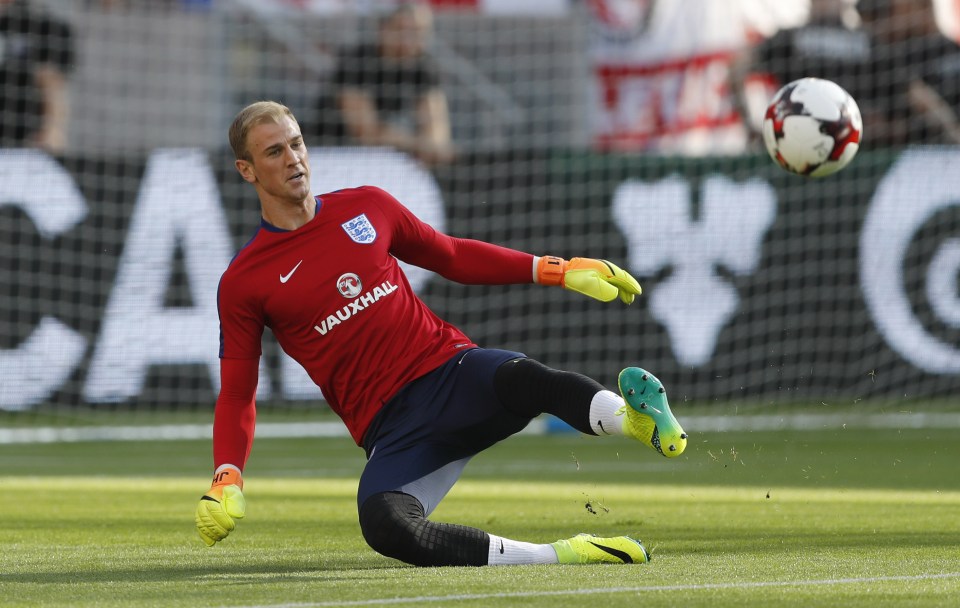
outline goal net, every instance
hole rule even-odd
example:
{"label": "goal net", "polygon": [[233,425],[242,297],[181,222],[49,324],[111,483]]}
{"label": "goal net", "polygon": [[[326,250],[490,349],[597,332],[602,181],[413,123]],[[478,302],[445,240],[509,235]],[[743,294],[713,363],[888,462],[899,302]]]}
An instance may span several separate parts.
{"label": "goal net", "polygon": [[[364,184],[382,186],[437,229],[534,253],[611,259],[637,276],[645,292],[632,306],[598,303],[569,292],[533,286],[483,287],[458,285],[408,266],[411,283],[431,308],[483,346],[517,350],[554,367],[580,371],[613,388],[620,368],[634,364],[656,372],[676,404],[704,413],[953,412],[960,367],[960,171],[960,126],[960,49],[954,42],[956,2],[943,0],[907,17],[886,18],[903,2],[860,0],[861,16],[810,17],[812,2],[681,0],[659,2],[434,0],[430,54],[448,107],[455,157],[430,165],[408,150],[365,144],[351,137],[336,103],[344,72],[357,72],[341,49],[374,41],[385,4],[371,1],[232,0],[76,2],[35,3],[49,18],[0,19],[4,144],[0,160],[0,427],[209,422],[219,383],[216,289],[222,271],[259,225],[258,199],[235,171],[225,132],[236,111],[256,99],[276,99],[295,111],[309,139],[315,193]],[[865,132],[859,156],[843,172],[817,181],[788,174],[770,161],[755,133],[765,102],[781,83],[804,74],[842,80],[864,111]],[[258,397],[265,416],[325,416],[322,395],[297,364],[282,354],[266,331]],[[59,85],[66,87],[62,141],[40,141],[50,124],[44,88]],[[856,68],[836,66],[861,52]]]}

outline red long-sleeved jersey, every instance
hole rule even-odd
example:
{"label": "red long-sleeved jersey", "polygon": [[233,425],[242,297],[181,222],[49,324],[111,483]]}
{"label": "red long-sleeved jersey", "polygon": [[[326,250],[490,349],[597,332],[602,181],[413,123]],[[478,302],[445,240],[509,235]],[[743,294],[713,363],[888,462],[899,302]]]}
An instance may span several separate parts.
{"label": "red long-sleeved jersey", "polygon": [[462,331],[438,318],[414,293],[399,265],[397,259],[434,271],[448,279],[467,284],[513,284],[534,282],[533,255],[486,243],[444,235],[421,221],[389,194],[378,188],[367,186],[317,196],[317,213],[313,220],[295,231],[280,230],[264,222],[251,240],[236,256],[221,278],[218,296],[221,331],[221,391],[217,403],[214,427],[214,466],[228,463],[244,467],[253,437],[257,373],[263,327],[270,327],[283,350],[303,366],[359,445],[374,415],[402,386],[439,366],[461,349],[475,346]]}

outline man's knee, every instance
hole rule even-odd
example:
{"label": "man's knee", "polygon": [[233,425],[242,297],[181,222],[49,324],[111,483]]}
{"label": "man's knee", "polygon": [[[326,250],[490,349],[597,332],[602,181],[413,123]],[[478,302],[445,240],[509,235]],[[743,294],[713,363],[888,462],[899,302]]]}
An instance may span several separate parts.
{"label": "man's knee", "polygon": [[372,549],[385,556],[401,559],[414,542],[418,529],[425,520],[424,510],[420,502],[413,496],[399,492],[383,492],[372,496],[365,500],[359,511],[360,527],[365,540]]}
{"label": "man's knee", "polygon": [[411,495],[399,492],[384,492],[368,497],[360,508],[360,525],[365,541],[378,553],[416,566],[486,566],[490,537],[483,531],[459,525],[432,522],[426,519],[421,502]]}

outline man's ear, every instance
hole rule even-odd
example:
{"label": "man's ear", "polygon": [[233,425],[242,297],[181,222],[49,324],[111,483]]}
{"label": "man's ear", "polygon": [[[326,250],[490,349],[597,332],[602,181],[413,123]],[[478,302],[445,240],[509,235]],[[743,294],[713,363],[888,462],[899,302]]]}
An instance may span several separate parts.
{"label": "man's ear", "polygon": [[245,181],[252,183],[256,183],[257,179],[253,164],[249,161],[241,159],[237,159],[235,162],[235,167]]}

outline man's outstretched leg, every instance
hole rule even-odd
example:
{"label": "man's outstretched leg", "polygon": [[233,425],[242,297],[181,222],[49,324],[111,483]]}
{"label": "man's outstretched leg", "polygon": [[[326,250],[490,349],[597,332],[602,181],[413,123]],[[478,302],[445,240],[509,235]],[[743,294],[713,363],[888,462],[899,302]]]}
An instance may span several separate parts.
{"label": "man's outstretched leg", "polygon": [[[580,535],[551,543],[529,543],[496,536],[474,528],[429,521],[430,514],[456,482],[471,457],[524,428],[530,420],[546,410],[590,435],[631,434],[654,448],[653,434],[665,421],[651,418],[637,400],[635,411],[622,398],[584,375],[553,370],[516,352],[472,349],[404,388],[380,413],[363,441],[369,459],[358,488],[358,505],[362,532],[369,545],[383,555],[421,566],[559,563],[643,563],[650,559],[642,544],[626,536],[607,538]],[[640,395],[659,394],[658,401],[650,400],[662,413],[666,400],[657,383],[638,387]],[[652,419],[652,424],[632,422],[634,416]],[[649,375],[638,382],[654,382]]]}
{"label": "man's outstretched leg", "polygon": [[433,522],[426,518],[423,507],[417,497],[401,492],[382,492],[369,497],[360,508],[360,524],[365,541],[380,554],[417,566],[467,566],[531,564],[642,563],[649,561],[649,555],[641,543],[628,537],[599,538],[585,534],[548,544],[529,543],[495,536],[474,528],[459,525]]}
{"label": "man's outstretched leg", "polygon": [[552,369],[531,358],[517,358],[502,364],[496,372],[494,384],[498,398],[508,410],[532,418],[544,412],[555,415],[583,433],[593,435],[625,435],[638,440],[665,456],[673,457],[681,455],[687,445],[687,436],[673,415],[661,382],[652,374],[640,368],[628,367],[619,374],[618,383],[621,395],[612,392],[590,378],[577,373]]}

